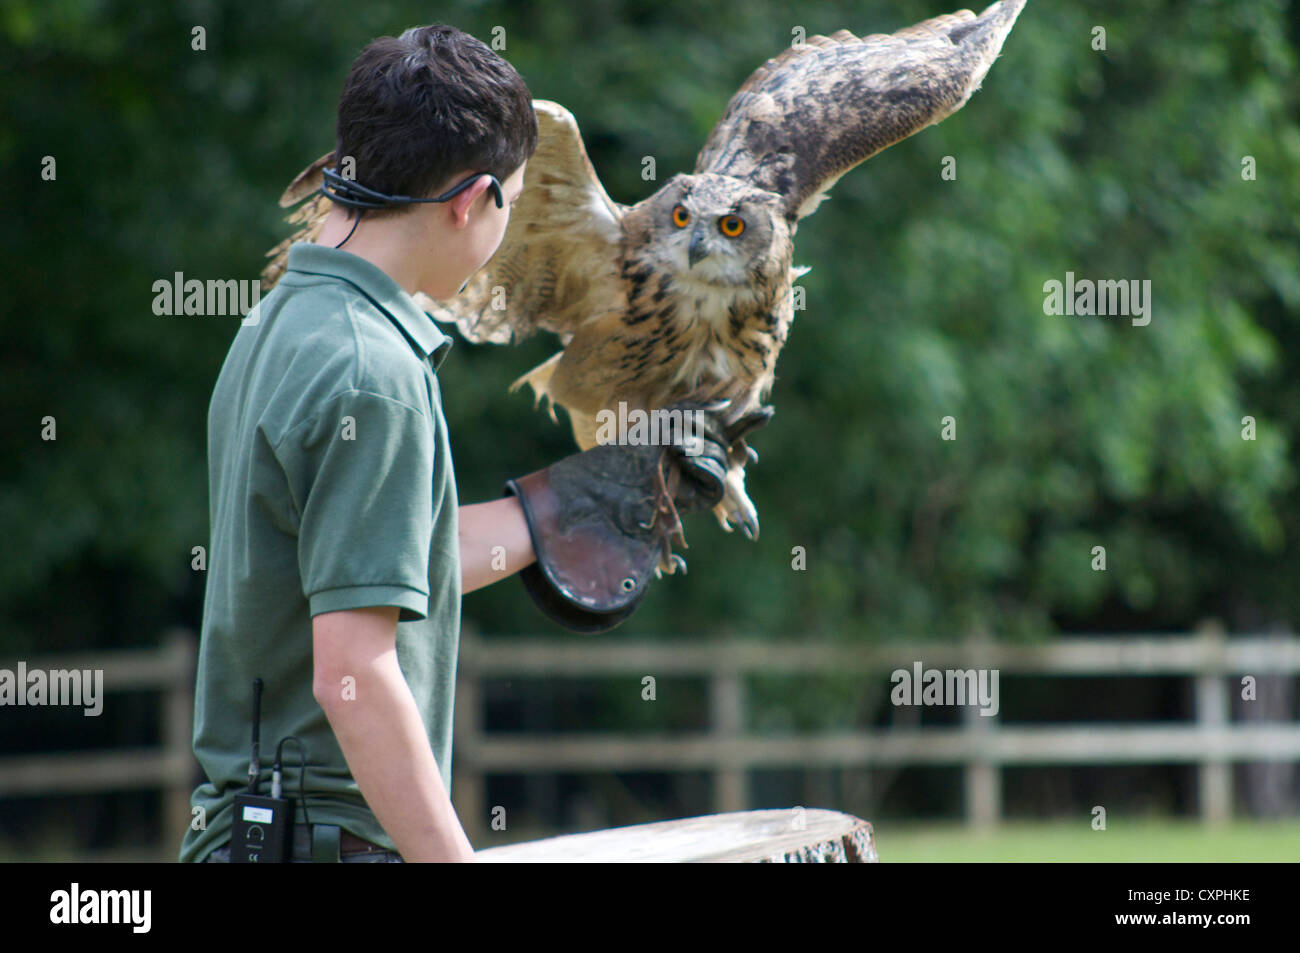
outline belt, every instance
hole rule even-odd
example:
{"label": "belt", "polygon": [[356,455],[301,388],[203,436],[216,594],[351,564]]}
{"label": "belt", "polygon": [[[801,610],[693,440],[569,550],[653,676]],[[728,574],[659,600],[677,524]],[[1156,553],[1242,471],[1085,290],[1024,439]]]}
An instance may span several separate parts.
{"label": "belt", "polygon": [[293,856],[318,862],[338,862],[341,856],[347,855],[389,851],[390,849],[363,839],[335,825],[319,824],[295,824],[293,830]]}
{"label": "belt", "polygon": [[372,842],[367,841],[345,830],[341,830],[340,837],[340,854],[380,852],[385,852],[389,850]]}

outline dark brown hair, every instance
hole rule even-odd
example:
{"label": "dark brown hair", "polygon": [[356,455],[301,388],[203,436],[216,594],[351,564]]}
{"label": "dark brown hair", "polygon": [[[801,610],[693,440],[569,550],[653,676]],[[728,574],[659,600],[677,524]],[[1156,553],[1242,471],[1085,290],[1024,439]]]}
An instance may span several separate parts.
{"label": "dark brown hair", "polygon": [[[449,25],[437,24],[407,30],[399,37],[382,37],[369,44],[354,62],[339,99],[335,166],[345,155],[355,159],[355,180],[361,185],[387,194],[430,197],[454,175],[488,171],[503,182],[537,149],[538,127],[529,90],[517,70],[481,41]],[[411,206],[368,211],[368,217],[399,212]]]}

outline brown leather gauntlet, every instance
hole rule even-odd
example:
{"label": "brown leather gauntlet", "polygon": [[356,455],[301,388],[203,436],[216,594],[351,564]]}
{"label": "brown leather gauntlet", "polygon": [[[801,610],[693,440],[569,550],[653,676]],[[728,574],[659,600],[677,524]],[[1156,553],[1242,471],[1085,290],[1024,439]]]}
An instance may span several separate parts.
{"label": "brown leather gauntlet", "polygon": [[635,612],[656,566],[686,565],[672,550],[672,544],[685,545],[678,514],[712,507],[723,497],[728,448],[732,445],[717,418],[697,405],[674,405],[680,409],[697,410],[694,444],[689,440],[692,430],[675,434],[668,445],[602,445],[569,457],[547,468],[507,482],[505,492],[519,497],[538,561],[519,573],[528,592],[543,614],[573,631],[596,633],[611,630]]}

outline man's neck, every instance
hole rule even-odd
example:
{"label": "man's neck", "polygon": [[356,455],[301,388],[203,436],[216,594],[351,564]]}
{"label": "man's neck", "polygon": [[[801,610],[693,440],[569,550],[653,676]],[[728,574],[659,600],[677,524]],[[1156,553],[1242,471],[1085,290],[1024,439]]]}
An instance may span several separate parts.
{"label": "man's neck", "polygon": [[[418,259],[409,254],[410,240],[401,227],[372,228],[363,230],[361,226],[343,243],[355,222],[336,206],[330,213],[316,240],[317,244],[331,248],[343,242],[342,249],[373,264],[388,275],[409,294],[414,295],[423,277]],[[390,220],[379,220],[388,225]],[[362,225],[368,224],[363,218]]]}

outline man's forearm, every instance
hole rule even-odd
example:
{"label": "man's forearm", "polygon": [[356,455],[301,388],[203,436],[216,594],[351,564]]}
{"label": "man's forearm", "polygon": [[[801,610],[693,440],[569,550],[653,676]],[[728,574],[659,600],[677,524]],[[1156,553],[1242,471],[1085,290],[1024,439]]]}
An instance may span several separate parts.
{"label": "man's forearm", "polygon": [[527,523],[517,497],[509,496],[491,502],[462,506],[458,510],[460,555],[463,593],[468,593],[518,572],[536,560]]}
{"label": "man's forearm", "polygon": [[401,672],[395,652],[375,658],[365,671],[356,673],[355,699],[321,699],[323,708],[363,797],[405,861],[473,861],[473,850],[458,819],[432,753],[415,701]]}

